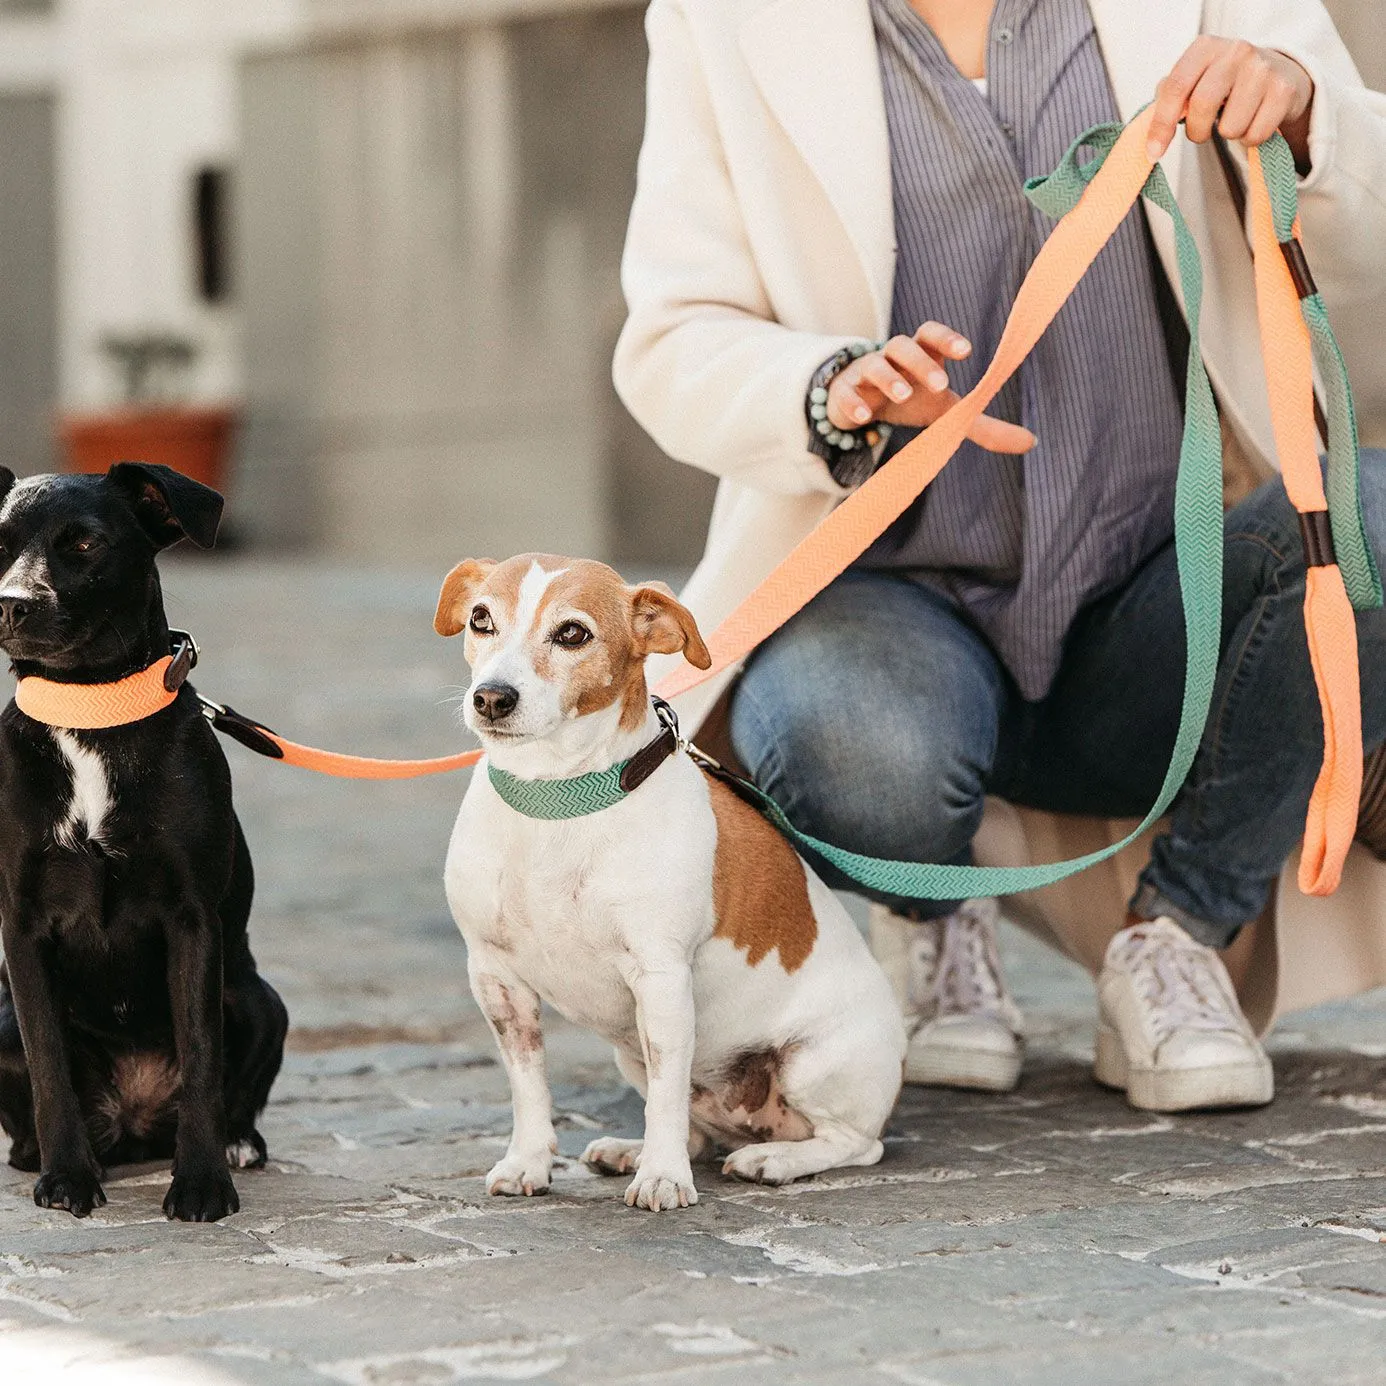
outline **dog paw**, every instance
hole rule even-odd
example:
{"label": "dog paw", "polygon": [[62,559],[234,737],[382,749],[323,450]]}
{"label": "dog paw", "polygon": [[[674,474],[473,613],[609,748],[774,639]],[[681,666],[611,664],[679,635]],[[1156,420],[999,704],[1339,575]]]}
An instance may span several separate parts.
{"label": "dog paw", "polygon": [[689,1166],[686,1162],[681,1168],[673,1167],[662,1170],[656,1166],[640,1169],[625,1192],[625,1201],[628,1206],[641,1208],[656,1212],[688,1207],[697,1203],[698,1197]]}
{"label": "dog paw", "polygon": [[488,1194],[498,1196],[536,1196],[549,1192],[552,1155],[548,1148],[532,1155],[508,1154],[491,1169],[487,1176],[486,1185]]}
{"label": "dog paw", "polygon": [[246,1137],[228,1143],[226,1147],[226,1157],[228,1166],[233,1169],[259,1169],[265,1166],[267,1159],[267,1147],[263,1138],[257,1130],[252,1129]]}
{"label": "dog paw", "polygon": [[797,1166],[793,1158],[761,1146],[752,1145],[740,1148],[728,1155],[722,1166],[722,1173],[748,1181],[771,1185],[782,1185],[792,1182],[803,1175],[805,1171]]}
{"label": "dog paw", "polygon": [[239,1211],[239,1199],[228,1170],[223,1167],[213,1170],[190,1173],[175,1173],[163,1203],[163,1211],[170,1220],[197,1222],[214,1222]]}
{"label": "dog paw", "polygon": [[643,1141],[614,1138],[600,1138],[589,1143],[581,1157],[581,1162],[601,1175],[623,1175],[631,1173],[638,1168]]}
{"label": "dog paw", "polygon": [[35,1184],[33,1194],[36,1205],[44,1208],[65,1209],[78,1219],[88,1216],[94,1207],[105,1206],[107,1199],[101,1187],[99,1174],[94,1170],[59,1171],[43,1173]]}

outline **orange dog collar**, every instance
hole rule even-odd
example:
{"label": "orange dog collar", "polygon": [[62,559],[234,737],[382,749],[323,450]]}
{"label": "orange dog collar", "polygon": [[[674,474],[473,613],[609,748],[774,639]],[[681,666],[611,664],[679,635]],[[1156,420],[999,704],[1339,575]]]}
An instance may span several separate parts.
{"label": "orange dog collar", "polygon": [[190,635],[181,631],[173,631],[173,650],[142,670],[114,682],[99,684],[63,683],[32,675],[18,680],[14,699],[20,710],[33,719],[50,726],[72,730],[110,729],[147,719],[172,704],[197,659],[197,647]]}

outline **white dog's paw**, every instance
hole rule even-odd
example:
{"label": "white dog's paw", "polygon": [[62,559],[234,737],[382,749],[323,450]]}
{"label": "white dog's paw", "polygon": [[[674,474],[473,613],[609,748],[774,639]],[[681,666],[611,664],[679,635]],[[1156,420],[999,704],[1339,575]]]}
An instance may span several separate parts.
{"label": "white dog's paw", "polygon": [[532,1196],[545,1194],[549,1191],[552,1160],[551,1152],[546,1149],[532,1154],[509,1153],[491,1169],[486,1177],[487,1194],[501,1196]]}
{"label": "white dog's paw", "polygon": [[600,1138],[590,1142],[581,1157],[582,1163],[601,1175],[618,1175],[629,1174],[638,1168],[643,1141],[614,1138]]}
{"label": "white dog's paw", "polygon": [[642,1166],[625,1192],[625,1201],[628,1206],[643,1208],[654,1212],[687,1207],[697,1203],[698,1198],[689,1165],[686,1160],[681,1167],[671,1166],[663,1169],[653,1164],[646,1168]]}
{"label": "white dog's paw", "polygon": [[794,1155],[775,1148],[778,1142],[743,1147],[728,1155],[722,1167],[722,1173],[745,1180],[770,1185],[780,1185],[790,1183],[810,1172]]}
{"label": "white dog's paw", "polygon": [[263,1139],[257,1131],[252,1130],[249,1136],[233,1142],[228,1142],[226,1146],[226,1158],[229,1168],[246,1170],[263,1168],[267,1160],[267,1148]]}

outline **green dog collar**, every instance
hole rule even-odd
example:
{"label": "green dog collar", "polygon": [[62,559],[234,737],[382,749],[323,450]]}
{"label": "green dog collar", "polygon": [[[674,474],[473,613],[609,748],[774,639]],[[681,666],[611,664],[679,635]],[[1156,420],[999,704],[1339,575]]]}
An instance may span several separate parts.
{"label": "green dog collar", "polygon": [[660,734],[632,756],[603,770],[562,779],[524,779],[488,763],[487,772],[491,785],[509,807],[529,818],[552,821],[582,817],[613,806],[639,787],[680,745],[677,717],[668,703],[656,696],[651,700],[661,724]]}

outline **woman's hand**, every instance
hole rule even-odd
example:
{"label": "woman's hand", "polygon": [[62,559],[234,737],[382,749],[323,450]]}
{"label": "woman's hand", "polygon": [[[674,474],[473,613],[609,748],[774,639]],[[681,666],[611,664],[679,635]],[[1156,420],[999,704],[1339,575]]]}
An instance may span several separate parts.
{"label": "woman's hand", "polygon": [[[948,379],[942,364],[945,359],[962,360],[971,353],[971,344],[954,330],[935,322],[926,322],[911,336],[898,335],[887,342],[882,350],[862,356],[840,371],[829,386],[827,406],[828,418],[837,429],[854,430],[876,420],[923,429],[942,415],[959,398],[948,387]],[[1037,441],[1029,430],[984,414],[975,421],[967,436],[987,450],[1004,453],[1024,453]]]}
{"label": "woman's hand", "polygon": [[1208,141],[1214,132],[1248,146],[1260,145],[1279,129],[1289,143],[1301,173],[1309,167],[1308,132],[1315,84],[1302,66],[1276,49],[1258,48],[1245,41],[1204,35],[1196,39],[1158,86],[1147,150],[1154,161],[1162,156],[1173,139],[1179,120],[1184,117],[1186,135],[1197,144]]}

